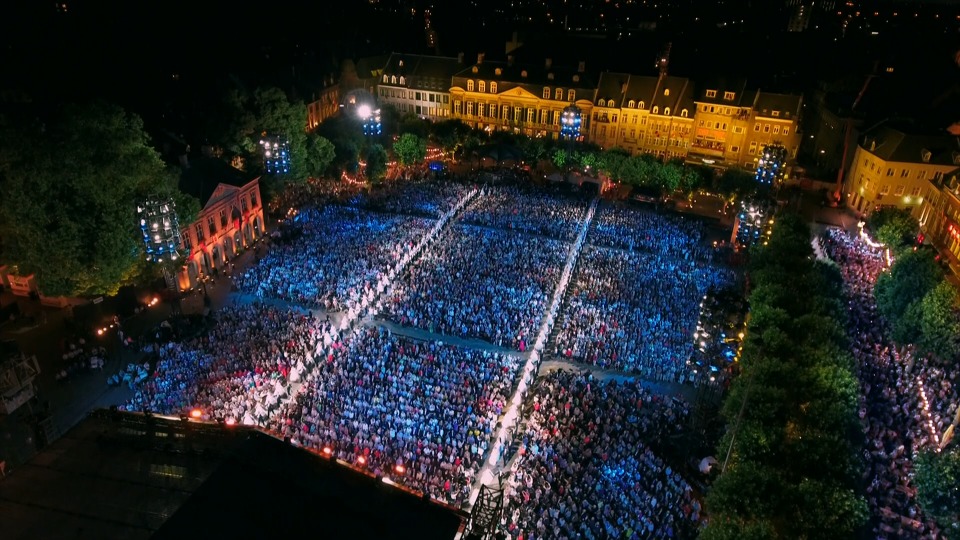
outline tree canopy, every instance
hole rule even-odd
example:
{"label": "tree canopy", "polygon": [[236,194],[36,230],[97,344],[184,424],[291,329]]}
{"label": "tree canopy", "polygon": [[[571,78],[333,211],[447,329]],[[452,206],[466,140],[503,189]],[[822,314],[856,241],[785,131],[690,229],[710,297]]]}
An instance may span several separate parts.
{"label": "tree canopy", "polygon": [[322,177],[332,164],[336,156],[335,148],[332,142],[326,138],[316,133],[308,135],[305,159],[306,172],[309,177],[317,178]]}
{"label": "tree canopy", "polygon": [[407,166],[422,163],[426,156],[426,140],[415,134],[411,133],[403,133],[394,144],[393,150],[400,165]]}
{"label": "tree canopy", "polygon": [[809,228],[798,216],[788,215],[780,217],[766,246],[759,246],[752,252],[749,268],[753,289],[749,298],[751,315],[740,361],[741,375],[733,383],[721,409],[731,427],[718,446],[718,454],[726,459],[725,468],[706,497],[706,507],[712,518],[700,537],[708,540],[742,538],[856,538],[868,517],[866,502],[860,493],[858,452],[862,437],[857,417],[859,389],[841,320],[844,307],[834,298],[839,292],[835,270],[813,262]]}
{"label": "tree canopy", "polygon": [[954,445],[939,453],[932,450],[926,450],[919,453],[914,462],[914,480],[917,490],[917,498],[926,513],[937,521],[945,538],[953,540],[960,539],[960,448]]}
{"label": "tree canopy", "polygon": [[144,269],[143,248],[136,219],[136,204],[151,195],[173,196],[184,223],[196,215],[200,203],[176,190],[176,175],[166,169],[157,152],[150,146],[140,118],[114,105],[96,103],[83,106],[67,106],[46,121],[20,124],[6,123],[0,130],[0,193],[0,235],[3,239],[3,262],[16,265],[22,274],[36,274],[39,288],[44,294],[74,296],[113,294],[123,285],[131,283]]}
{"label": "tree canopy", "polygon": [[910,245],[917,236],[919,229],[919,225],[916,219],[911,215],[910,210],[893,207],[886,207],[874,211],[867,217],[866,224],[869,233],[878,241],[886,245],[895,252],[899,252],[905,247]]}
{"label": "tree canopy", "polygon": [[901,343],[914,343],[919,339],[921,328],[921,302],[926,294],[936,287],[943,278],[944,272],[935,259],[933,253],[928,250],[909,250],[902,253],[896,260],[890,271],[881,273],[877,280],[874,291],[878,307],[882,315],[891,323],[894,339]]}
{"label": "tree canopy", "polygon": [[372,182],[376,183],[382,181],[385,177],[387,170],[387,163],[388,157],[385,149],[380,144],[373,144],[368,146],[365,152],[365,161],[366,159],[365,173],[366,177]]}

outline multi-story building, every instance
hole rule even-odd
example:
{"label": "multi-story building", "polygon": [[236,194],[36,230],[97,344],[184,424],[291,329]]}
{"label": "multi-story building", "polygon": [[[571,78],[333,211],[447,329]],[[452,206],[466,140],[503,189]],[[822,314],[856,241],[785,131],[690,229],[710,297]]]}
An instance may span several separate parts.
{"label": "multi-story building", "polygon": [[660,76],[642,76],[607,72],[600,75],[587,139],[605,148],[622,148],[634,153],[646,153],[665,158],[686,157],[690,145],[694,119],[693,85],[689,79],[669,76],[665,73]]}
{"label": "multi-story building", "polygon": [[319,126],[323,121],[339,112],[340,94],[340,85],[331,77],[324,81],[322,88],[318,91],[312,94],[311,99],[307,106],[308,117],[307,128],[311,130]]}
{"label": "multi-story building", "polygon": [[259,188],[259,177],[253,177],[214,157],[203,157],[187,162],[182,172],[180,183],[181,191],[199,198],[201,209],[195,221],[189,225],[181,224],[181,237],[184,249],[189,255],[176,279],[181,291],[195,287],[201,278],[209,275],[221,268],[264,234],[264,215]]}
{"label": "multi-story building", "polygon": [[464,68],[463,57],[446,57],[392,53],[389,58],[382,72],[377,89],[377,95],[381,106],[390,105],[394,107],[402,114],[415,114],[421,118],[433,121],[444,119],[450,116],[450,86],[453,76]]}
{"label": "multi-story building", "polygon": [[455,74],[452,78],[450,93],[452,107],[451,116],[462,120],[471,126],[489,131],[504,130],[535,137],[559,138],[560,118],[564,108],[573,105],[579,108],[582,116],[581,133],[588,133],[591,128],[591,118],[597,81],[586,70],[585,63],[581,61],[576,69],[554,66],[549,58],[542,65],[516,64],[510,55],[506,61],[485,61],[484,54],[479,54],[477,63]]}
{"label": "multi-story building", "polygon": [[879,207],[892,206],[911,209],[922,221],[934,223],[938,215],[945,211],[944,198],[935,196],[944,177],[960,166],[960,148],[956,137],[939,135],[930,136],[913,134],[890,127],[884,126],[868,132],[858,144],[850,171],[844,182],[844,191],[847,207],[859,214],[864,215]]}
{"label": "multi-story building", "polygon": [[695,125],[690,150],[687,157],[688,161],[723,167],[739,166],[753,170],[766,145],[782,145],[787,149],[789,161],[795,159],[799,145],[798,121],[802,102],[801,96],[766,92],[759,90],[748,90],[746,80],[707,82],[696,102]]}

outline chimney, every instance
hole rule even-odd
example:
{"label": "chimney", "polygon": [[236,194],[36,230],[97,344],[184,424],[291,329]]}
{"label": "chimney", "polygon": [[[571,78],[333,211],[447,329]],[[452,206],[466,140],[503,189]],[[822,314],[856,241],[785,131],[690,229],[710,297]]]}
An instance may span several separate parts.
{"label": "chimney", "polygon": [[464,60],[464,56],[465,56],[463,52],[459,52],[457,57],[458,61],[458,64],[463,64]]}
{"label": "chimney", "polygon": [[552,58],[546,58],[545,61],[545,67],[546,69],[550,69],[552,66]]}
{"label": "chimney", "polygon": [[513,66],[514,61],[514,57],[513,55],[509,55],[508,54],[507,59],[508,66]]}
{"label": "chimney", "polygon": [[585,71],[585,61],[579,61],[578,66],[578,72],[580,73],[584,73]]}
{"label": "chimney", "polygon": [[482,64],[485,56],[485,53],[478,53],[477,58],[477,64]]}

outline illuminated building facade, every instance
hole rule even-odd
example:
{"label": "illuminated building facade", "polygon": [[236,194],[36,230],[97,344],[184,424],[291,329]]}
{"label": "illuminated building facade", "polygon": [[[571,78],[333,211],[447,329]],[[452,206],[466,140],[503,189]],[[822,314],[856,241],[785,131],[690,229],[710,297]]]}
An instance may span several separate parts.
{"label": "illuminated building facade", "polygon": [[459,72],[452,77],[450,92],[451,117],[461,119],[470,126],[488,131],[508,131],[533,137],[560,138],[562,111],[572,104],[581,110],[581,133],[589,133],[597,81],[586,70],[584,62],[580,62],[576,69],[554,66],[549,58],[542,65],[516,64],[509,55],[506,62],[485,61],[482,53],[475,64]]}
{"label": "illuminated building facade", "polygon": [[181,226],[182,252],[188,257],[176,278],[177,284],[181,290],[190,289],[198,285],[200,279],[221,268],[264,234],[264,216],[259,187],[259,177],[252,177],[218,159],[204,157],[188,163],[181,176],[180,187],[182,191],[200,199],[201,209],[194,223]]}
{"label": "illuminated building facade", "polygon": [[644,153],[666,158],[685,158],[690,147],[694,123],[693,84],[689,79],[665,75],[659,76],[642,76],[607,72],[600,75],[595,104],[590,125],[589,140],[605,148],[622,148],[634,154]]}
{"label": "illuminated building facade", "polygon": [[313,94],[311,100],[307,105],[307,129],[315,129],[325,120],[331,117],[339,112],[340,92],[340,85],[336,83],[330,78],[319,91]]}
{"label": "illuminated building facade", "polygon": [[376,94],[381,106],[390,105],[394,107],[402,114],[414,114],[423,119],[435,121],[450,117],[450,83],[453,76],[464,68],[463,58],[392,53],[389,57],[381,75]]}

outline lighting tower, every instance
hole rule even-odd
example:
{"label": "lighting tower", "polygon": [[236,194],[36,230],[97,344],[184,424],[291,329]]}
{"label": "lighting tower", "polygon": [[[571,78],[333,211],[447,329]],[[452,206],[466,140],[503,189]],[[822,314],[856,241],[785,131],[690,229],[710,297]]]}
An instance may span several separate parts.
{"label": "lighting tower", "polygon": [[382,132],[382,127],[380,109],[373,109],[370,105],[362,104],[356,108],[357,115],[362,120],[363,132],[365,136],[379,136]]}
{"label": "lighting tower", "polygon": [[741,201],[741,208],[736,217],[730,242],[739,248],[745,248],[755,244],[766,244],[774,222],[773,215],[773,204],[769,199],[759,200],[748,200]]}
{"label": "lighting tower", "polygon": [[766,145],[763,150],[762,156],[758,161],[755,178],[760,184],[772,187],[777,187],[782,180],[784,175],[784,169],[787,157],[787,150],[783,145]]}
{"label": "lighting tower", "polygon": [[159,264],[161,268],[167,287],[173,292],[177,291],[176,284],[170,269],[170,263],[174,263],[180,259],[181,236],[179,223],[174,202],[170,197],[157,197],[143,201],[137,208],[140,228],[142,232],[146,255],[148,261]]}
{"label": "lighting tower", "polygon": [[570,141],[579,141],[581,138],[581,133],[582,113],[579,107],[572,104],[563,109],[561,117],[561,127],[560,134],[561,138]]}
{"label": "lighting tower", "polygon": [[290,167],[290,160],[289,141],[284,137],[275,135],[273,136],[268,136],[264,133],[259,142],[262,148],[264,157],[264,161],[267,173],[274,174],[284,174],[289,173]]}

